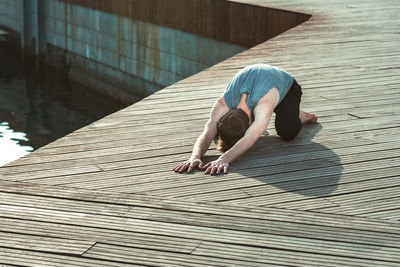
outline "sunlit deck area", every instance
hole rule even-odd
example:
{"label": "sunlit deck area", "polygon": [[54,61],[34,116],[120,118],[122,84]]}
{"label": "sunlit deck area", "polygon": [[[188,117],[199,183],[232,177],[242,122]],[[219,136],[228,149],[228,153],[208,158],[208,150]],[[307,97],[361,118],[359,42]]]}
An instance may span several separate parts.
{"label": "sunlit deck area", "polygon": [[[312,15],[310,20],[280,35],[164,89],[126,108],[62,138],[0,169],[0,266],[12,266],[301,266],[400,266],[400,71],[400,2],[395,0],[324,1],[320,0],[236,0],[242,3],[294,11]],[[293,74],[303,89],[302,108],[319,116],[319,125],[306,125],[295,141],[283,142],[276,134],[272,121],[268,130],[253,148],[231,166],[228,175],[208,176],[199,171],[189,174],[175,174],[173,167],[190,156],[193,143],[201,132],[216,98],[220,96],[234,74],[248,64],[265,63],[278,66]],[[205,159],[210,162],[221,154],[213,143]]]}

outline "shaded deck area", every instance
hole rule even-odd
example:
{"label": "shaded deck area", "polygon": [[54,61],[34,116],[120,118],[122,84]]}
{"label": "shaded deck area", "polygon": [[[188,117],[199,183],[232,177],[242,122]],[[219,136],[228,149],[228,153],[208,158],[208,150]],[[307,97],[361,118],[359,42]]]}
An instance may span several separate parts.
{"label": "shaded deck area", "polygon": [[[261,266],[266,265],[299,266],[398,266],[400,262],[400,137],[400,22],[398,18],[400,3],[394,0],[374,1],[333,1],[303,0],[299,1],[241,0],[246,3],[313,14],[309,21],[189,78],[181,81],[143,100],[48,145],[31,154],[0,169],[0,264],[52,266],[66,264],[77,266],[118,266],[122,265],[175,266]],[[199,172],[179,175],[171,171],[177,163],[188,158],[195,140],[200,133],[215,100],[223,91],[234,74],[242,68],[252,63],[266,63],[282,67],[294,75],[303,88],[302,108],[318,115],[320,124],[305,126],[296,140],[286,143],[279,139],[271,122],[268,130],[252,149],[230,167],[230,174],[213,177]],[[220,154],[212,144],[205,161],[213,160]]]}

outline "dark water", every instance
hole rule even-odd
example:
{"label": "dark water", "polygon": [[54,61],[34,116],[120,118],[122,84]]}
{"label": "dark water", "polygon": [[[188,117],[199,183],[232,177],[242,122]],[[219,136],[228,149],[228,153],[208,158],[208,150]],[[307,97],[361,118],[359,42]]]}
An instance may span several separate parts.
{"label": "dark water", "polygon": [[0,45],[0,166],[27,154],[69,133],[120,109],[126,105],[107,98],[89,89],[70,82],[66,73],[51,70],[48,66],[39,72],[32,64],[22,64],[18,59],[18,53],[12,53]]}

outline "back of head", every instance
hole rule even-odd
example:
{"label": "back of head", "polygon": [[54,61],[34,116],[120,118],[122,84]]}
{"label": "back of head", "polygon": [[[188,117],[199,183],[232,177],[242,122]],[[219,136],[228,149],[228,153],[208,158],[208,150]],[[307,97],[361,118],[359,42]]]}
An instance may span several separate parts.
{"label": "back of head", "polygon": [[230,149],[235,143],[243,137],[249,126],[249,119],[246,113],[241,109],[236,109],[228,112],[218,121],[217,126],[217,134],[219,139],[218,144],[218,149],[222,151],[226,151]]}

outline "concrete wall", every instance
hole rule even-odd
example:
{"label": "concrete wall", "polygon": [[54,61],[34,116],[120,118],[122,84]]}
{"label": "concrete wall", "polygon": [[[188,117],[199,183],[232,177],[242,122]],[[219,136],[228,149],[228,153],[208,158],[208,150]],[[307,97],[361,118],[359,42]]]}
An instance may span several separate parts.
{"label": "concrete wall", "polygon": [[168,27],[182,31],[246,47],[251,47],[267,40],[309,19],[312,16],[302,13],[262,6],[257,6],[257,1],[248,1],[253,3],[244,4],[237,1],[223,0],[102,0],[98,1],[86,0],[62,0],[65,2],[76,4],[87,7],[134,19]]}
{"label": "concrete wall", "polygon": [[[67,50],[66,59],[71,65],[70,73],[72,77],[92,87],[98,87],[106,93],[117,98],[143,97],[184,78],[192,75],[245,49],[244,47],[150,23],[137,20],[61,1],[45,0],[45,37],[48,44],[48,53],[54,57],[48,59],[51,64],[52,58],[57,58]],[[20,32],[20,1],[14,0],[0,0],[0,24]],[[33,33],[35,25],[34,19],[30,24]]]}
{"label": "concrete wall", "polygon": [[1,25],[14,30],[18,32],[20,31],[20,16],[19,1],[17,0],[0,0],[0,25]]}
{"label": "concrete wall", "polygon": [[[46,30],[48,43],[60,48],[73,52],[74,60],[71,67],[92,73],[100,73],[107,82],[119,87],[133,87],[139,96],[147,95],[184,78],[192,75],[224,59],[244,50],[246,48],[227,43],[161,26],[132,19],[59,1],[48,0]],[[92,64],[86,60],[88,59],[103,65]],[[81,60],[75,56],[82,56]],[[134,79],[126,74],[139,79]],[[123,86],[116,84],[121,82]]]}
{"label": "concrete wall", "polygon": [[[204,69],[240,52],[249,47],[276,35],[308,19],[308,15],[281,10],[271,9],[220,0],[108,0],[96,1],[74,0],[0,0],[0,24],[14,30],[19,31],[28,29],[33,34],[21,34],[23,40],[39,47],[35,52],[42,51],[44,45],[49,63],[65,62],[71,78],[111,96],[128,102],[136,96],[143,97]],[[20,3],[24,3],[25,9],[24,24],[20,16]],[[33,43],[30,36],[37,37]]]}

